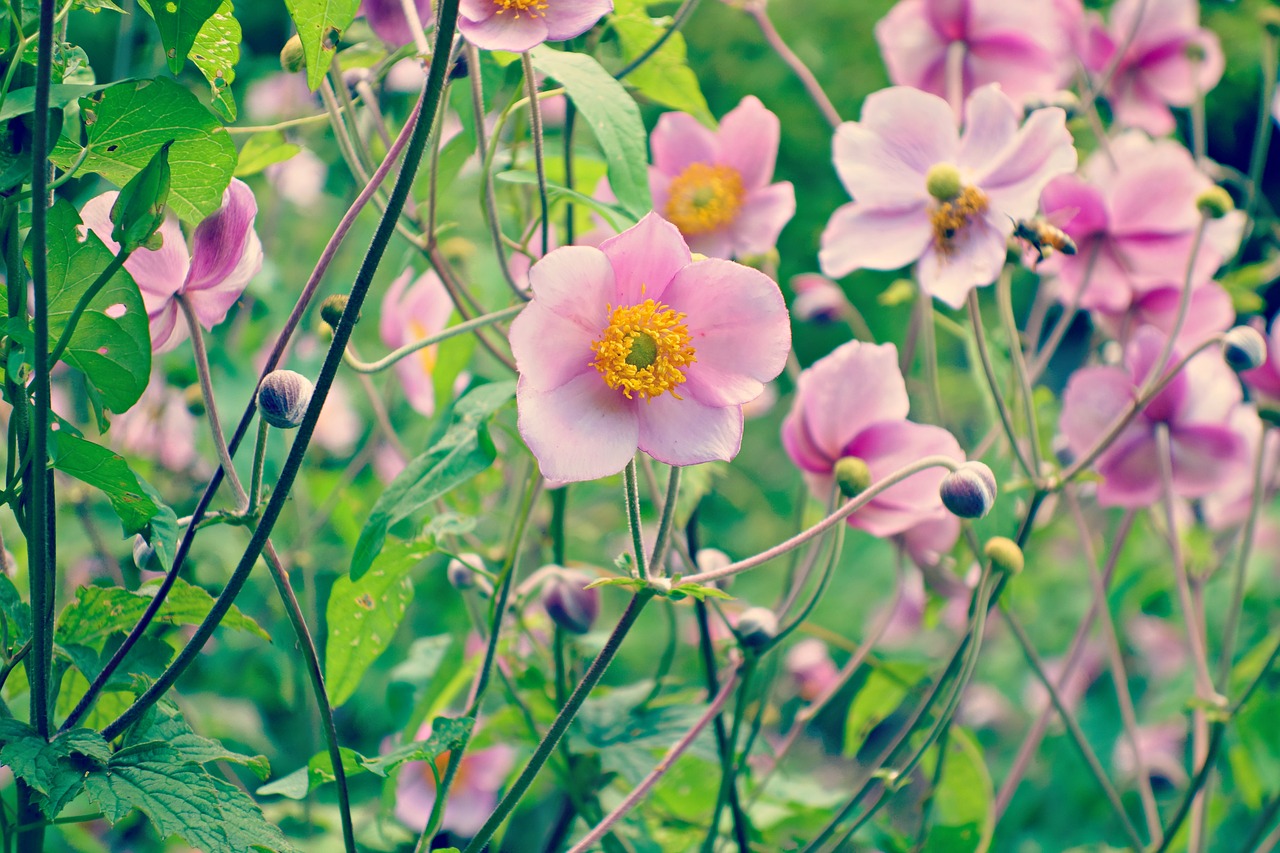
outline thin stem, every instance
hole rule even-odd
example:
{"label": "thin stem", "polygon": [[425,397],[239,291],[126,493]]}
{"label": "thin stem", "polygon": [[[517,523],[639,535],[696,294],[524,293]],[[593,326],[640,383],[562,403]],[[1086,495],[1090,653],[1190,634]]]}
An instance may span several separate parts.
{"label": "thin stem", "polygon": [[438,333],[413,342],[396,349],[380,359],[372,362],[361,361],[349,347],[344,361],[350,369],[363,374],[374,374],[387,369],[407,357],[425,348],[461,334],[477,330],[513,317],[526,307],[522,303],[457,324]]}
{"label": "thin stem", "polygon": [[946,96],[949,104],[957,115],[963,115],[965,85],[964,80],[965,64],[968,48],[964,40],[958,39],[951,42],[948,47],[945,59],[945,84]]}
{"label": "thin stem", "polygon": [[[489,229],[499,267],[508,286],[515,295],[525,301],[529,298],[522,286],[516,282],[511,272],[504,244],[500,218],[498,213],[492,167],[499,141],[501,125],[515,104],[509,105],[502,113],[490,144],[486,146],[484,125],[486,120],[486,114],[483,102],[483,84],[480,74],[473,73],[468,75],[471,81],[472,103],[477,146],[482,155],[482,206]],[[465,46],[468,67],[474,69],[480,68],[479,54],[476,48],[468,42]]]}
{"label": "thin stem", "polygon": [[[719,834],[720,815],[732,791],[737,789],[735,773],[738,762],[738,749],[745,706],[758,664],[758,656],[751,654],[742,665],[742,674],[741,685],[738,689],[738,700],[735,704],[732,723],[727,739],[727,750],[720,755],[720,782],[716,800],[708,824],[708,831],[701,848],[702,853],[712,853]],[[737,673],[731,673],[731,681]]]}
{"label": "thin stem", "polygon": [[661,576],[666,575],[663,568],[670,537],[675,511],[677,503],[682,469],[678,466],[671,466],[667,485],[667,489],[653,551],[649,564],[655,576]]}
{"label": "thin stem", "polygon": [[[699,644],[708,696],[715,696],[719,688],[719,679],[715,659],[714,645],[710,631],[708,607],[704,601],[695,601],[695,611],[699,633]],[[728,802],[733,820],[734,831],[740,850],[749,853],[749,838],[747,830],[747,821],[736,786],[729,788]],[[727,766],[731,760],[732,747],[723,717],[718,714],[714,720],[713,730],[715,737],[719,762],[722,767]]]}
{"label": "thin stem", "polygon": [[1145,377],[1143,388],[1144,394],[1158,379],[1161,371],[1168,362],[1174,351],[1178,336],[1184,327],[1189,311],[1192,291],[1195,283],[1194,273],[1197,261],[1206,233],[1209,218],[1202,214],[1191,247],[1175,322],[1167,337],[1159,358],[1155,361],[1149,376]]}
{"label": "thin stem", "polygon": [[635,58],[614,74],[615,79],[621,80],[628,76],[647,62],[681,29],[698,5],[699,0],[685,0],[674,14],[670,25],[659,35],[657,39]]}
{"label": "thin stem", "polygon": [[1240,535],[1232,582],[1232,597],[1222,634],[1222,641],[1217,670],[1217,683],[1225,689],[1232,665],[1239,621],[1243,608],[1247,567],[1251,553],[1260,511],[1264,501],[1266,489],[1267,445],[1271,428],[1264,420],[1255,452],[1252,492],[1249,513]]}
{"label": "thin stem", "polygon": [[1012,268],[1006,268],[998,279],[996,287],[996,300],[1008,340],[1010,358],[1019,387],[1027,428],[1030,463],[1038,476],[1041,469],[1041,459],[1038,420],[1036,415],[1033,384],[1025,362],[1012,302],[1011,284]]}
{"label": "thin stem", "polygon": [[755,20],[766,42],[789,67],[799,80],[827,123],[834,129],[841,124],[841,117],[813,73],[785,42],[774,26],[768,15],[765,2],[750,5],[746,12]]}
{"label": "thin stem", "polygon": [[[1254,219],[1270,146],[1273,120],[1271,110],[1277,84],[1277,53],[1280,43],[1267,27],[1263,27],[1261,102],[1251,153],[1244,207],[1249,223],[1245,228],[1252,230]],[[1242,251],[1245,240],[1241,240]]]}
{"label": "thin stem", "polygon": [[73,308],[60,335],[58,340],[49,356],[49,364],[56,364],[68,346],[81,317],[89,304],[116,273],[121,269],[131,253],[130,250],[122,249],[84,292]]}
{"label": "thin stem", "polygon": [[260,419],[253,461],[251,483],[248,495],[248,507],[245,515],[251,518],[255,515],[261,500],[269,426],[265,420]]}
{"label": "thin stem", "polygon": [[526,51],[521,54],[529,102],[530,126],[533,147],[540,208],[541,255],[544,256],[550,251],[549,240],[550,221],[549,216],[549,201],[545,163],[545,152],[542,113],[538,96],[538,82],[530,53]]}
{"label": "thin stem", "polygon": [[628,523],[631,535],[637,576],[642,579],[648,578],[644,547],[636,464],[634,456],[628,463],[624,471],[624,499],[626,504]]}
{"label": "thin stem", "polygon": [[1173,843],[1182,825],[1190,811],[1193,801],[1199,798],[1199,794],[1203,789],[1217,757],[1226,728],[1225,723],[1213,722],[1210,727],[1211,731],[1207,752],[1182,799],[1173,817],[1165,828],[1162,842],[1150,853],[1165,853]]}
{"label": "thin stem", "polygon": [[1019,464],[1029,479],[1035,482],[1039,474],[1038,470],[1026,456],[1018,439],[1011,415],[1000,388],[991,359],[982,322],[977,290],[970,290],[968,297],[968,309],[970,320],[974,330],[976,347],[990,391],[1011,448]]}
{"label": "thin stem", "polygon": [[934,422],[940,425],[945,421],[939,379],[937,343],[932,303],[932,297],[921,289],[917,296],[916,308],[918,313],[918,325],[920,348],[920,354],[931,411]]}
{"label": "thin stem", "polygon": [[235,468],[221,425],[212,386],[210,366],[201,328],[188,301],[179,293],[174,297],[187,323],[192,343],[197,374],[213,439],[220,464],[239,502],[241,511],[247,507],[248,499]]}

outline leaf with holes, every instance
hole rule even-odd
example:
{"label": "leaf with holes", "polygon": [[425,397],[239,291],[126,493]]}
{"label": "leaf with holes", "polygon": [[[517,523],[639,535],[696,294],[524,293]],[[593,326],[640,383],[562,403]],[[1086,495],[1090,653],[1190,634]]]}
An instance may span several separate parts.
{"label": "leaf with holes", "polygon": [[[165,78],[118,83],[95,97],[81,98],[80,104],[89,142],[80,171],[96,173],[121,187],[143,168],[166,141],[174,140],[169,159],[172,174],[169,206],[182,220],[196,223],[219,208],[236,163],[235,148],[228,133],[196,96],[175,81]],[[50,156],[54,163],[64,169],[78,161],[83,152],[81,146],[62,135]]]}
{"label": "leaf with holes", "polygon": [[141,485],[140,480],[124,459],[106,448],[70,434],[63,429],[51,434],[50,446],[52,467],[104,492],[121,521],[127,537],[141,532],[152,518],[160,512],[160,508]]}
{"label": "leaf with holes", "polygon": [[159,0],[147,9],[157,24],[169,69],[174,74],[180,73],[201,29],[222,3],[218,0]]}
{"label": "leaf with holes", "polygon": [[354,20],[360,0],[286,0],[285,4],[303,45],[308,86],[313,91],[318,89],[328,70],[343,32]]}
{"label": "leaf with holes", "polygon": [[205,23],[196,37],[189,57],[210,85],[213,108],[227,121],[234,121],[237,116],[237,108],[231,86],[235,78],[234,69],[240,58],[240,45],[242,41],[242,27],[234,15],[234,10],[231,0],[223,0],[214,13]]}

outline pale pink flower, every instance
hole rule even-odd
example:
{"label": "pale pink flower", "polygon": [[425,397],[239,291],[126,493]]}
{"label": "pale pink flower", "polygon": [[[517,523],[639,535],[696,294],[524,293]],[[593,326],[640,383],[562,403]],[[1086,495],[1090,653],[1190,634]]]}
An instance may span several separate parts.
{"label": "pale pink flower", "polygon": [[516,52],[526,51],[546,41],[564,41],[586,32],[602,17],[613,9],[612,0],[460,0],[458,27],[461,34],[475,46],[483,49]]}
{"label": "pale pink flower", "polygon": [[1037,109],[1023,124],[1020,109],[996,86],[984,86],[968,98],[963,136],[957,130],[952,110],[941,98],[912,88],[894,87],[871,94],[864,103],[861,122],[844,122],[837,131],[834,146],[836,169],[854,201],[836,210],[823,234],[820,261],[824,273],[836,279],[860,268],[895,270],[918,260],[916,272],[923,290],[955,308],[962,305],[971,289],[994,282],[1005,262],[1007,242],[1016,221],[1035,214],[1041,191],[1053,177],[1074,170],[1077,156],[1061,108]]}
{"label": "pale pink flower", "polygon": [[815,638],[806,638],[796,643],[788,650],[785,660],[785,668],[794,680],[799,696],[806,701],[814,700],[836,682],[838,670],[830,655],[826,644]]}
{"label": "pale pink flower", "polygon": [[957,74],[962,99],[984,85],[998,82],[1009,96],[1020,101],[1031,95],[1048,94],[1063,87],[1071,74],[1069,35],[1080,26],[1081,14],[1078,4],[1044,0],[900,0],[875,27],[875,34],[892,82],[926,91],[944,98],[950,98],[948,74]]}
{"label": "pale pink flower", "polygon": [[822,275],[815,273],[808,273],[792,276],[791,287],[795,294],[791,306],[792,316],[798,320],[825,323],[837,321],[847,316],[850,310],[850,303],[839,285]]}
{"label": "pale pink flower", "polygon": [[[361,0],[358,13],[364,16],[376,35],[385,42],[398,47],[413,44],[415,40],[415,34],[405,14],[402,0]],[[415,0],[414,5],[423,28],[431,26],[434,20],[431,0]]]}
{"label": "pale pink flower", "polygon": [[[1187,149],[1171,140],[1153,141],[1141,133],[1129,132],[1110,142],[1114,163],[1102,150],[1090,156],[1081,174],[1056,177],[1045,188],[1040,201],[1045,214],[1076,243],[1076,255],[1055,254],[1042,264],[1039,271],[1056,275],[1060,287],[1059,298],[1068,303],[1078,299],[1081,308],[1121,314],[1149,290],[1171,286],[1182,287],[1191,267],[1193,246],[1202,218],[1196,199],[1214,184],[1198,169]],[[1209,282],[1215,270],[1236,251],[1244,223],[1244,212],[1234,211],[1221,219],[1208,221],[1191,273],[1193,287]]]}
{"label": "pale pink flower", "polygon": [[[1253,405],[1241,403],[1231,412],[1229,426],[1239,434],[1247,452],[1248,463],[1202,500],[1202,511],[1206,525],[1212,530],[1223,531],[1235,528],[1246,522],[1252,506],[1258,447],[1263,433],[1263,423]],[[1280,437],[1275,430],[1268,430],[1263,451],[1262,470],[1264,503],[1268,499],[1280,468]]]}
{"label": "pale pink flower", "polygon": [[[427,271],[414,280],[412,271],[406,269],[390,286],[382,301],[379,330],[383,342],[387,347],[395,349],[435,335],[444,330],[453,311],[453,304],[446,289],[434,271]],[[426,416],[433,415],[436,405],[433,378],[438,346],[432,344],[402,359],[393,366],[408,401],[415,410]]]}
{"label": "pale pink flower", "polygon": [[[1199,0],[1118,0],[1111,9],[1109,23],[1105,28],[1097,18],[1091,26],[1083,59],[1089,71],[1100,74],[1114,64],[1115,70],[1104,91],[1110,102],[1115,120],[1119,125],[1138,128],[1158,137],[1172,132],[1176,125],[1169,106],[1187,107],[1218,84],[1224,69],[1224,59],[1218,37],[1210,31],[1199,26]],[[1116,54],[1122,47],[1124,51],[1117,62]]]}
{"label": "pale pink flower", "polygon": [[[1218,352],[1208,350],[1193,358],[1131,422],[1093,465],[1103,478],[1097,489],[1097,501],[1104,506],[1145,507],[1161,499],[1163,463],[1158,454],[1157,429],[1168,430],[1172,472],[1172,490],[1176,497],[1192,498],[1205,496],[1246,469],[1249,453],[1243,439],[1227,422],[1242,397],[1239,383]],[[1168,369],[1179,357],[1176,346],[1168,364],[1156,366],[1167,336],[1152,327],[1144,327],[1135,333],[1125,351],[1125,366],[1095,366],[1075,372],[1065,391],[1060,427],[1073,454],[1085,454],[1109,430],[1151,374]]]}
{"label": "pale pink flower", "polygon": [[[1241,379],[1255,394],[1261,401],[1272,407],[1280,404],[1280,324],[1273,319],[1269,333],[1265,335],[1267,346],[1266,361],[1256,369],[1245,371],[1241,374]],[[1262,319],[1254,319],[1253,324],[1259,331],[1263,331]]]}
{"label": "pale pink flower", "polygon": [[666,112],[659,119],[650,139],[653,163],[648,172],[654,208],[679,228],[693,251],[712,257],[735,258],[761,254],[774,247],[785,224],[795,215],[795,194],[791,182],[772,183],[780,136],[780,120],[754,96],[747,96],[721,120],[719,131],[710,131],[688,113]]}
{"label": "pale pink flower", "polygon": [[244,97],[244,111],[246,116],[256,122],[264,122],[295,118],[315,113],[320,107],[317,96],[308,88],[304,74],[277,72],[256,79],[247,87]]}
{"label": "pale pink flower", "polygon": [[[792,409],[782,426],[782,440],[789,457],[800,468],[814,496],[825,502],[832,494],[835,464],[843,457],[856,457],[866,463],[873,483],[926,456],[942,455],[961,463],[965,457],[954,437],[943,428],[907,421],[909,403],[905,383],[897,365],[897,350],[893,344],[873,345],[852,340],[806,369],[800,376]],[[903,533],[921,522],[933,520],[942,509],[939,487],[947,471],[940,467],[922,471],[883,491],[847,519],[850,525],[882,537]]]}
{"label": "pale pink flower", "polygon": [[309,149],[302,149],[292,157],[284,161],[272,164],[266,167],[264,174],[270,184],[282,198],[298,208],[309,208],[319,203],[324,196],[324,189],[328,174],[328,168],[325,162]]}
{"label": "pale pink flower", "polygon": [[[185,319],[180,319],[175,296],[186,299],[200,325],[207,330],[222,322],[251,279],[261,268],[264,254],[254,227],[257,206],[251,189],[236,178],[223,194],[222,206],[196,226],[189,253],[176,218],[168,217],[157,232],[164,242],[157,250],[139,248],[124,265],[139,287],[149,317],[152,349],[158,353],[172,349],[189,335]],[[85,227],[94,232],[114,254],[119,247],[111,238],[112,226],[110,212],[118,194],[112,190],[88,201],[80,213]]]}
{"label": "pale pink flower", "polygon": [[783,368],[790,345],[789,318],[777,284],[760,272],[721,259],[694,261],[677,228],[651,213],[632,228],[596,247],[574,246],[554,250],[530,269],[533,299],[511,325],[510,340],[520,374],[517,395],[519,429],[548,479],[563,481],[591,480],[621,471],[638,449],[669,465],[686,465],[733,458],[739,450],[743,428],[742,405],[758,397]]}
{"label": "pale pink flower", "polygon": [[181,472],[191,468],[197,460],[195,441],[198,427],[197,419],[191,412],[181,391],[167,384],[162,374],[154,373],[141,398],[127,411],[113,419],[108,433],[112,446],[123,452],[153,459],[168,471]]}
{"label": "pale pink flower", "polygon": [[[1104,309],[1095,310],[1094,317],[1100,327],[1122,344],[1127,342],[1133,331],[1147,325],[1153,326],[1168,335],[1176,325],[1184,292],[1183,285],[1169,285],[1148,290],[1135,298],[1125,311],[1113,314]],[[1226,330],[1235,324],[1236,314],[1230,295],[1217,283],[1209,282],[1191,291],[1185,318],[1177,338],[1177,346],[1184,351],[1190,351],[1211,337]]]}
{"label": "pale pink flower", "polygon": [[336,457],[345,457],[350,455],[362,433],[364,425],[346,384],[335,380],[325,401],[314,429],[313,442],[328,453]]}
{"label": "pale pink flower", "polygon": [[[444,811],[442,828],[461,837],[472,837],[482,826],[497,804],[499,791],[514,766],[516,751],[503,743],[488,748],[467,751],[458,766]],[[408,762],[400,767],[396,784],[395,815],[407,828],[420,832],[426,827],[436,797],[436,782],[432,767],[426,762]],[[445,753],[434,761],[436,770],[442,777],[450,754]],[[431,734],[431,723],[425,723],[418,733],[417,740],[427,740]]]}
{"label": "pale pink flower", "polygon": [[1142,669],[1155,679],[1164,680],[1175,678],[1186,672],[1189,664],[1189,656],[1185,634],[1168,620],[1144,614],[1136,614],[1125,619],[1124,630]]}
{"label": "pale pink flower", "polygon": [[933,515],[918,522],[900,534],[896,538],[911,560],[919,567],[936,566],[955,544],[959,537],[961,527],[959,518],[944,508]]}

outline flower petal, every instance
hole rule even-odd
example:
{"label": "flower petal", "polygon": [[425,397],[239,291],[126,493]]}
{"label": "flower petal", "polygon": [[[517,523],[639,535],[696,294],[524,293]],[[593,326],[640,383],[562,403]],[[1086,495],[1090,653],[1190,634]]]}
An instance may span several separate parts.
{"label": "flower petal", "polygon": [[193,235],[191,265],[183,292],[216,288],[235,289],[238,294],[262,265],[261,244],[255,240],[254,221],[257,211],[256,201],[250,188],[242,181],[234,179],[224,193],[221,207],[198,225]]}
{"label": "flower petal", "polygon": [[813,446],[833,462],[845,454],[845,450],[864,428],[879,421],[906,419],[910,405],[905,384],[897,364],[898,352],[893,344],[875,345],[851,340],[805,370],[800,377],[794,405],[802,411]]}
{"label": "flower petal", "polygon": [[609,259],[601,250],[583,246],[569,246],[554,250],[531,267],[529,274],[534,300],[547,309],[571,321],[594,340],[608,323],[610,304],[621,304],[616,298],[615,270]]}
{"label": "flower petal", "polygon": [[1246,476],[1251,454],[1242,434],[1223,424],[1178,427],[1170,431],[1170,452],[1172,457],[1173,491],[1177,496],[1187,498],[1203,497],[1234,477]]}
{"label": "flower petal", "polygon": [[640,403],[634,408],[639,421],[638,447],[657,460],[670,465],[686,466],[712,461],[730,461],[736,456],[741,445],[743,418],[740,406],[717,406],[705,405],[690,397],[680,400],[667,393]]}
{"label": "flower petal", "polygon": [[932,240],[932,230],[925,201],[920,199],[909,206],[895,209],[853,202],[836,209],[822,235],[819,259],[822,270],[829,277],[840,278],[858,269],[864,268],[889,270],[902,268],[920,258]]}
{"label": "flower petal", "polygon": [[987,195],[993,207],[1016,219],[1029,217],[1036,212],[1042,190],[1054,177],[1073,171],[1077,165],[1077,156],[1072,137],[1065,124],[1065,114],[1060,108],[1048,108],[1034,111],[1012,139],[1000,150],[988,152],[988,158],[978,174],[977,183]]}
{"label": "flower petal", "polygon": [[924,178],[929,169],[937,163],[954,161],[960,145],[953,112],[941,97],[900,85],[874,92],[864,101],[861,122],[844,122],[837,129],[833,145],[836,169],[847,190],[861,203],[899,208],[928,198]]}
{"label": "flower petal", "polygon": [[480,49],[523,52],[545,41],[548,36],[546,19],[537,15],[526,14],[520,15],[492,14],[494,7],[490,6],[490,16],[482,19],[473,19],[460,15],[458,22],[458,31],[470,42]]}
{"label": "flower petal", "polygon": [[1066,439],[1070,450],[1077,455],[1087,452],[1104,434],[1134,397],[1134,388],[1126,370],[1115,366],[1097,366],[1082,369],[1073,374],[1063,395],[1063,405],[1059,428]]}
{"label": "flower petal", "polygon": [[714,134],[689,114],[678,112],[667,112],[660,116],[650,137],[653,167],[671,178],[678,176],[694,163],[715,163],[718,145]]}
{"label": "flower petal", "polygon": [[613,9],[613,0],[554,0],[546,10],[547,39],[554,41],[562,41],[579,35],[587,31],[602,17]]}
{"label": "flower petal", "polygon": [[599,337],[600,331],[593,337],[573,321],[554,311],[535,298],[512,322],[509,337],[512,350],[522,382],[534,390],[549,391],[556,389],[581,374],[589,372],[598,375],[592,366],[595,354],[590,345]]}
{"label": "flower petal", "polygon": [[718,162],[732,167],[740,174],[743,185],[748,191],[766,186],[773,178],[780,137],[780,122],[776,115],[765,107],[754,95],[743,98],[739,105],[722,118],[717,138],[719,149]]}
{"label": "flower petal", "polygon": [[986,219],[980,218],[972,221],[952,239],[948,253],[939,252],[935,245],[928,246],[916,268],[922,290],[953,308],[962,307],[970,291],[977,287],[985,286],[995,281],[1004,265],[1007,252],[1006,236]]}
{"label": "flower petal", "polygon": [[766,186],[749,193],[730,227],[733,255],[738,258],[764,253],[776,246],[780,233],[796,213],[796,203],[793,185],[789,182],[781,182]]}
{"label": "flower petal", "polygon": [[565,482],[597,479],[621,472],[637,449],[639,426],[636,411],[638,404],[612,389],[594,372],[581,375],[551,391],[536,390],[522,379],[517,385],[518,427],[521,435],[537,459],[542,473],[548,479]]}
{"label": "flower petal", "polygon": [[[166,217],[158,232],[162,240],[161,246],[154,250],[143,248],[136,250],[125,263],[125,267],[138,285],[145,299],[150,296],[158,311],[159,301],[170,298],[180,290],[187,276],[189,263],[185,242],[177,221],[171,217]],[[120,247],[111,238],[112,226],[110,211],[119,194],[113,191],[96,196],[85,204],[81,211],[82,222],[115,254]],[[148,311],[154,310],[149,302]]]}
{"label": "flower petal", "polygon": [[677,228],[654,213],[649,213],[635,226],[601,243],[599,251],[605,254],[612,266],[616,282],[612,301],[616,304],[637,304],[649,297],[659,302],[669,282],[680,269],[692,262],[692,256],[684,239]]}

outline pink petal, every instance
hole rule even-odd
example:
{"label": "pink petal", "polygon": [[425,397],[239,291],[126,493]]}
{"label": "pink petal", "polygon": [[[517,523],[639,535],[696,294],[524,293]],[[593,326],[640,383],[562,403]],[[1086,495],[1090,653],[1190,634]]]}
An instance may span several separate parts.
{"label": "pink petal", "polygon": [[[905,384],[897,363],[898,354],[894,344],[874,345],[851,340],[805,370],[798,383],[795,406],[801,409],[814,447],[834,462],[844,455],[845,449],[866,426],[879,421],[906,419],[910,406]],[[850,388],[858,388],[858,393],[849,393]]]}
{"label": "pink petal", "polygon": [[1017,133],[1022,113],[998,85],[990,84],[973,91],[964,105],[964,128],[956,165],[979,174],[984,174],[988,171],[990,162],[1009,145]]}
{"label": "pink petal", "polygon": [[954,115],[945,101],[938,97],[915,89],[899,86],[874,92],[864,101],[861,122],[845,122],[837,129],[834,144],[835,165],[845,187],[859,203],[897,208],[928,199],[924,179],[928,170],[937,163],[954,161],[960,144]]}
{"label": "pink petal", "polygon": [[1130,132],[1123,135],[1114,144],[1119,171],[1103,184],[1114,224],[1113,229],[1117,235],[1169,234],[1192,231],[1198,226],[1201,217],[1196,207],[1196,197],[1211,184],[1197,166],[1186,148],[1171,140],[1150,141],[1142,133]]}
{"label": "pink petal", "polygon": [[690,251],[711,258],[729,259],[734,256],[732,239],[728,228],[721,228],[705,233],[691,236],[687,238]]}
{"label": "pink petal", "polygon": [[782,230],[795,214],[796,204],[794,189],[790,182],[780,182],[753,191],[748,194],[730,227],[733,255],[738,258],[765,253],[776,245]]}
{"label": "pink petal", "polygon": [[171,299],[164,302],[156,312],[149,311],[149,324],[152,349],[156,354],[172,350],[189,336],[189,330],[184,317],[180,319],[176,302]]}
{"label": "pink petal", "polygon": [[[1054,224],[1078,241],[1087,236],[1107,229],[1109,218],[1107,208],[1101,191],[1075,175],[1058,176],[1050,181],[1042,192],[1040,202],[1041,208]],[[1063,262],[1080,263],[1081,253],[1074,256],[1060,256],[1071,260]]]}
{"label": "pink petal", "polygon": [[1120,367],[1108,366],[1082,368],[1073,375],[1064,393],[1062,411],[1059,427],[1073,453],[1080,454],[1087,452],[1104,434],[1134,397],[1134,388],[1127,372]]}
{"label": "pink petal", "polygon": [[1168,107],[1155,91],[1133,69],[1118,74],[1112,87],[1111,100],[1115,122],[1120,126],[1140,129],[1154,136],[1164,136],[1176,129],[1176,122]]}
{"label": "pink petal", "polygon": [[613,0],[557,0],[548,4],[546,16],[547,39],[554,41],[563,41],[577,36],[587,31],[602,17],[613,9]]}
{"label": "pink petal", "polygon": [[[715,163],[717,151],[716,136],[689,114],[668,111],[660,116],[650,138],[653,165],[657,170],[671,178],[678,176],[694,163]],[[655,209],[663,209],[655,200]]]}
{"label": "pink petal", "polygon": [[458,22],[459,32],[476,47],[487,50],[499,50],[513,52],[523,52],[545,41],[548,36],[547,22],[544,17],[526,12],[517,16],[506,11],[502,14],[494,14],[496,7],[489,3],[489,18],[473,19],[460,15]]}
{"label": "pink petal", "polygon": [[[902,420],[873,424],[859,434],[847,450],[847,454],[863,459],[871,471],[873,481],[881,480],[915,461],[931,455],[944,455],[956,461],[963,461],[964,455],[954,437],[943,428]],[[879,537],[897,534],[935,514],[941,507],[939,487],[947,472],[943,467],[918,473],[879,494],[871,502],[879,512],[874,516],[861,516],[850,523]]]}
{"label": "pink petal", "polygon": [[754,96],[746,96],[737,107],[722,118],[717,139],[719,146],[718,162],[733,167],[740,175],[744,186],[748,191],[764,187],[772,181],[780,137],[780,122],[776,115],[770,111]]}
{"label": "pink petal", "polygon": [[932,230],[925,201],[921,199],[907,207],[894,209],[852,202],[837,209],[823,232],[819,260],[824,273],[833,278],[840,278],[858,269],[864,268],[889,270],[902,268],[921,257],[933,239]]}
{"label": "pink petal", "polygon": [[601,243],[599,251],[605,254],[612,266],[616,282],[612,301],[616,304],[639,304],[649,297],[659,302],[668,284],[678,270],[692,262],[692,256],[684,239],[677,228],[654,213],[649,213],[635,226]]}
{"label": "pink petal", "polygon": [[597,479],[620,472],[636,452],[639,434],[637,404],[607,386],[599,375],[593,371],[581,375],[551,391],[538,391],[522,380],[517,385],[518,428],[522,437],[539,462],[541,471],[548,479],[566,482]]}
{"label": "pink petal", "polygon": [[1103,479],[1097,490],[1097,499],[1100,505],[1136,508],[1151,505],[1158,501],[1162,490],[1160,469],[1156,441],[1148,430],[1133,430],[1125,433],[1098,461],[1097,468]]}
{"label": "pink petal", "polygon": [[[125,266],[146,298],[149,294],[158,303],[173,296],[180,290],[187,275],[189,263],[185,242],[177,221],[171,217],[166,217],[158,232],[162,239],[161,247],[153,251],[142,247],[131,255]],[[110,211],[119,194],[113,191],[95,197],[85,204],[81,212],[82,222],[115,254],[120,247],[111,239],[112,226]]]}
{"label": "pink petal", "polygon": [[[784,420],[781,429],[781,437],[784,448],[794,464],[807,474],[830,475],[838,456],[824,450],[813,437],[802,408],[797,397],[797,402]],[[824,500],[829,496],[828,482],[810,483],[814,496]]]}
{"label": "pink petal", "polygon": [[591,345],[600,335],[604,327],[603,321],[593,337],[573,321],[550,309],[536,298],[512,321],[509,338],[521,379],[531,390],[552,391],[583,373],[599,375],[592,366],[595,358]]}
{"label": "pink petal", "polygon": [[258,211],[253,192],[241,181],[235,178],[224,192],[222,206],[198,225],[193,235],[191,263],[184,292],[214,288],[236,289],[237,295],[262,265],[262,250],[254,232],[254,220]]}
{"label": "pink petal", "polygon": [[531,267],[529,274],[534,300],[550,311],[558,314],[577,325],[580,330],[594,340],[609,322],[609,305],[630,304],[616,298],[615,268],[601,249],[582,246],[569,246],[554,250]]}
{"label": "pink petal", "polygon": [[1242,389],[1234,374],[1225,362],[1216,348],[1211,348],[1192,358],[1184,369],[1189,391],[1187,398],[1179,413],[1179,422],[1184,424],[1195,423],[1208,423],[1217,424],[1225,422],[1243,399]]}
{"label": "pink petal", "polygon": [[875,25],[875,36],[887,68],[890,80],[895,84],[915,87],[939,96],[945,95],[945,69],[948,41],[928,19],[923,0],[901,0]]}
{"label": "pink petal", "polygon": [[988,220],[980,218],[972,221],[951,241],[950,251],[945,255],[932,245],[927,248],[916,268],[922,290],[953,308],[961,308],[972,289],[994,283],[1004,265],[1006,254],[1006,236],[990,224]]}
{"label": "pink petal", "polygon": [[1077,156],[1071,135],[1065,125],[1065,113],[1056,107],[1034,111],[1013,138],[1001,150],[989,152],[989,159],[975,181],[988,196],[993,207],[1016,219],[1032,216],[1037,209],[1042,190],[1056,176],[1071,172],[1077,167]]}
{"label": "pink petal", "polygon": [[1176,495],[1188,498],[1203,497],[1235,476],[1245,475],[1251,452],[1241,434],[1224,424],[1177,427],[1170,431],[1170,448],[1173,470],[1173,488]]}
{"label": "pink petal", "polygon": [[[402,3],[398,0],[361,0],[359,14],[364,15],[368,23],[378,37],[391,45],[403,46],[414,42],[414,34],[408,23]],[[434,20],[430,0],[415,0],[415,6],[421,23],[425,26],[430,26]]]}
{"label": "pink petal", "polygon": [[260,271],[263,261],[262,246],[256,233],[252,233],[239,262],[222,282],[205,289],[187,289],[184,293],[201,325],[209,330],[223,321],[231,308],[239,298],[248,282]]}
{"label": "pink petal", "polygon": [[697,360],[686,370],[687,382],[681,389],[703,404],[720,407],[745,404],[763,393],[764,385],[784,369],[791,342],[789,318],[781,292],[772,279],[756,270],[723,260],[710,259],[689,265],[675,275],[664,295],[664,302],[684,315]]}
{"label": "pink petal", "polygon": [[667,393],[639,403],[634,409],[639,421],[638,447],[657,460],[670,465],[686,466],[712,461],[731,461],[737,454],[741,443],[743,420],[740,406],[708,406],[690,397],[680,400]]}

